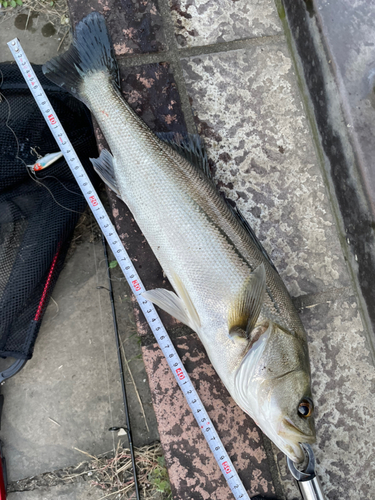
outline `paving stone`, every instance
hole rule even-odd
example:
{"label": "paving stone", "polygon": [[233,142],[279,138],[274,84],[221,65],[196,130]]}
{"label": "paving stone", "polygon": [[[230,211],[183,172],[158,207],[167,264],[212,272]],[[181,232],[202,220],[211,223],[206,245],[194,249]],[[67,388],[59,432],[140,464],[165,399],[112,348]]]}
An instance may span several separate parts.
{"label": "paving stone", "polygon": [[315,153],[293,73],[291,60],[285,44],[271,45],[191,58],[182,60],[188,92],[192,102],[199,132],[205,139],[209,157],[214,167],[215,180],[228,199],[233,201],[249,221],[277,267],[292,296],[311,293],[348,285],[349,280]]}
{"label": "paving stone", "polygon": [[156,52],[165,48],[165,43],[161,17],[157,7],[157,3],[153,1],[134,0],[134,1],[125,0],[120,2],[116,0],[95,0],[88,2],[84,0],[68,0],[72,24],[76,25],[80,20],[91,12],[95,11],[104,15],[116,55],[118,56],[149,52]]}
{"label": "paving stone", "polygon": [[173,73],[169,63],[150,64],[128,68],[123,66],[121,59],[119,65],[122,92],[125,99],[150,128],[156,132],[185,132],[186,128],[180,100]]}
{"label": "paving stone", "polygon": [[266,0],[261,2],[253,0],[169,0],[173,19],[175,24],[175,31],[178,44],[182,47],[188,47],[213,44],[247,38],[280,34],[282,29],[273,0]]}
{"label": "paving stone", "polygon": [[[164,356],[156,343],[142,348],[152,394],[155,410],[159,425],[159,430],[174,494],[174,498],[184,500],[199,500],[204,499],[231,500],[233,496],[195,420],[184,396],[176,382]],[[274,498],[274,490],[268,462],[263,445],[262,434],[251,418],[242,411],[232,399],[214,370],[196,334],[176,339],[174,344],[225,447],[250,496],[261,494],[268,498]]]}
{"label": "paving stone", "polygon": [[51,301],[47,309],[36,344],[33,357],[16,376],[6,381],[2,389],[5,401],[1,425],[1,433],[10,482],[81,462],[85,456],[74,448],[96,455],[114,449],[115,437],[107,428],[124,424],[123,406],[109,298],[106,291],[95,289],[99,284],[107,286],[106,270],[103,264],[103,252],[100,240],[93,243],[85,242],[78,247],[59,276],[53,295],[55,302]]}

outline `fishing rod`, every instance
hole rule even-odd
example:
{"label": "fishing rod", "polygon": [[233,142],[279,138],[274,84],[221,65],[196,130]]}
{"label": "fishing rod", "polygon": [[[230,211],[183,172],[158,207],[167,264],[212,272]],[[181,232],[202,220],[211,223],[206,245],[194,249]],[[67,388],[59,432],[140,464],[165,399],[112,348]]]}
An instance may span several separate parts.
{"label": "fishing rod", "polygon": [[316,463],[313,451],[309,444],[302,444],[307,456],[308,461],[306,466],[301,470],[298,469],[293,461],[288,456],[287,461],[289,470],[296,481],[302,497],[305,500],[327,500],[323,492],[318,476],[316,475],[315,468]]}
{"label": "fishing rod", "polygon": [[[118,330],[117,318],[115,308],[113,290],[111,278],[105,237],[102,232],[102,242],[106,265],[107,269],[108,289],[111,306],[115,338],[120,374],[121,387],[122,387],[123,402],[125,413],[126,426],[123,428],[127,434],[132,464],[135,487],[136,499],[140,500],[140,495],[137,474],[135,456],[131,430],[129,411],[127,396],[123,363],[121,352],[120,340]],[[116,427],[111,427],[109,430],[114,432],[119,430],[122,428]],[[105,287],[99,286],[97,288],[107,289]]]}

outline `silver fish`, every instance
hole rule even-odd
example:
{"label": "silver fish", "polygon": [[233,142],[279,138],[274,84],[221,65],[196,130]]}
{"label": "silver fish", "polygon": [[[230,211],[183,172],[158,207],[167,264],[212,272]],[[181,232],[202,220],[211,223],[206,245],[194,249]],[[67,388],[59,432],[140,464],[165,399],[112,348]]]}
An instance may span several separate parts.
{"label": "silver fish", "polygon": [[[109,145],[112,155],[104,149],[98,159],[92,160],[94,167],[103,179],[129,207],[170,281],[176,293],[161,289],[145,292],[145,297],[197,332],[217,373],[238,405],[253,418],[263,431],[294,462],[303,462],[304,453],[300,443],[315,442],[315,433],[307,341],[305,331],[284,284],[265,251],[245,221],[229,207],[219,194],[204,168],[195,166],[194,156],[204,156],[198,140],[186,138],[164,141],[150,130],[123,99],[117,85],[118,69],[111,52],[111,46],[103,17],[93,12],[77,25],[72,46],[66,53],[46,63],[43,69],[47,77],[70,92],[86,104],[94,115]],[[180,153],[184,151],[190,155],[190,161]]]}

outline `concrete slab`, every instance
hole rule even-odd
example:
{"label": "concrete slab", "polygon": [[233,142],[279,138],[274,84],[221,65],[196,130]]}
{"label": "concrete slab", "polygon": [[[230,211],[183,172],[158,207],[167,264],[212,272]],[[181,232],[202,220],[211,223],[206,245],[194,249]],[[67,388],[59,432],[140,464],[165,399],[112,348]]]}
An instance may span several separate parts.
{"label": "concrete slab", "polygon": [[54,500],[57,498],[60,500],[100,500],[103,496],[103,492],[85,482],[64,485],[60,485],[49,488],[39,488],[35,490],[9,493],[7,497],[8,500]]}
{"label": "concrete slab", "polygon": [[[95,486],[90,484],[90,482],[82,480],[82,481],[71,484],[53,486],[48,488],[44,487],[35,489],[16,492],[12,492],[7,495],[7,500],[56,500],[57,498],[63,500],[103,500],[106,498],[115,498],[116,500],[120,500],[120,494],[110,493],[106,492]],[[153,492],[147,491],[147,499],[152,500],[165,500],[166,497],[164,493],[156,491]]]}
{"label": "concrete slab", "polygon": [[372,414],[373,395],[375,388],[375,369],[373,365],[356,301],[353,296],[348,299],[342,299],[319,305],[315,308],[304,310],[301,315],[309,335],[314,395],[317,402],[317,435],[316,456],[322,471],[322,480],[329,498],[335,500],[346,497],[351,498],[359,497],[370,499],[375,497],[375,489],[373,464],[375,459],[375,424]]}
{"label": "concrete slab", "polygon": [[[125,363],[125,375],[127,398],[130,411],[130,415],[132,435],[134,446],[139,447],[159,440],[159,436],[156,418],[152,403],[152,398],[144,362],[142,358],[141,343],[138,335],[136,322],[134,314],[134,298],[119,266],[111,270],[111,277],[118,325],[123,356]],[[114,257],[110,255],[109,260],[114,261]]]}
{"label": "concrete slab", "polygon": [[228,199],[233,200],[255,230],[281,275],[292,296],[321,292],[325,290],[349,285],[349,279],[316,156],[311,136],[297,88],[291,60],[286,45],[270,43],[257,47],[217,54],[204,55],[183,60],[187,89],[194,108],[197,126],[207,145],[208,155],[215,167],[215,181]]}
{"label": "concrete slab", "polygon": [[54,300],[47,309],[36,344],[33,357],[19,374],[5,383],[2,389],[5,399],[1,431],[8,468],[9,481],[13,481],[26,477],[77,463],[82,460],[83,455],[74,448],[89,452],[94,455],[112,450],[115,443],[114,435],[108,431],[108,427],[124,425],[122,400],[109,299],[105,290],[96,290],[97,285],[107,286],[105,267],[99,264],[103,259],[102,241],[98,240],[91,243],[87,241],[78,246],[62,271],[53,293]]}
{"label": "concrete slab", "polygon": [[25,50],[30,62],[37,64],[42,64],[57,54],[59,47],[61,52],[65,51],[69,47],[71,39],[70,34],[64,37],[66,33],[66,29],[59,31],[51,24],[47,15],[40,12],[32,12],[28,20],[28,11],[20,10],[18,14],[6,19],[0,15],[0,62],[13,62],[12,56],[6,44],[15,37],[19,38],[22,46]]}
{"label": "concrete slab", "polygon": [[329,48],[331,63],[334,69],[340,91],[340,97],[348,123],[349,133],[352,137],[359,154],[358,159],[366,185],[368,195],[371,199],[373,210],[375,210],[375,174],[373,166],[373,160],[375,152],[374,142],[375,130],[375,46],[374,42],[375,22],[375,4],[371,2],[345,0],[339,3],[341,8],[337,9],[337,2],[326,0],[313,0],[311,15],[316,15],[318,23],[321,27],[325,41]]}
{"label": "concrete slab", "polygon": [[374,174],[372,165],[374,118],[372,85],[372,73],[374,49],[372,39],[373,13],[374,7],[371,2],[335,2],[292,0],[278,2],[280,16],[284,21],[284,25],[292,51],[299,77],[326,181],[329,188],[332,207],[336,212],[345,254],[360,302],[362,316],[372,348],[373,357],[375,361],[375,290],[373,286],[375,275],[375,235]]}
{"label": "concrete slab", "polygon": [[282,32],[281,24],[272,0],[261,2],[254,0],[222,0],[218,2],[214,0],[206,0],[202,1],[194,0],[169,0],[173,19],[175,24],[175,34],[177,42],[180,47],[191,47],[232,41],[240,39],[264,36],[273,36]]}

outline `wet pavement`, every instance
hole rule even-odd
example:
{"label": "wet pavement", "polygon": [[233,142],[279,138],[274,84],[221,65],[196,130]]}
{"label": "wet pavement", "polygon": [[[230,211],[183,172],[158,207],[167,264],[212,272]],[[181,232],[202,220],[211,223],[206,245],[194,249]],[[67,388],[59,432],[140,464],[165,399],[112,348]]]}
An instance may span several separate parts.
{"label": "wet pavement", "polygon": [[[121,70],[121,85],[124,96],[154,131],[198,131],[205,141],[216,185],[244,214],[272,258],[300,311],[309,339],[318,439],[313,447],[323,488],[329,500],[358,497],[371,500],[375,495],[373,476],[375,429],[371,413],[375,371],[370,327],[356,267],[360,265],[348,249],[339,196],[317,133],[319,117],[310,110],[297,49],[282,8],[270,1],[229,0],[134,2],[70,0],[69,7],[73,25],[94,9],[106,16]],[[8,393],[16,402],[3,412],[9,421],[2,431],[14,479],[39,472],[80,460],[71,448],[74,441],[91,453],[113,446],[105,430],[110,418],[121,418],[121,401],[113,350],[108,336],[107,368],[98,366],[100,341],[107,337],[102,333],[96,338],[81,325],[85,337],[73,341],[82,348],[92,339],[87,360],[75,374],[80,377],[79,387],[63,384],[59,402],[47,407],[57,411],[44,413],[40,401],[44,397],[51,398],[61,383],[57,360],[37,392],[27,386],[30,380],[25,370],[8,383],[21,387]],[[233,498],[210,454],[157,345],[123,282],[116,280],[117,309],[123,309],[123,327],[140,336],[145,367],[139,367],[138,385],[147,371],[159,432],[169,469],[174,499]],[[261,494],[268,498],[298,499],[299,494],[286,470],[285,458],[235,405],[211,367],[196,335],[165,314],[163,319],[232,458],[250,495]],[[52,303],[37,345],[34,359],[24,368],[37,370],[33,380],[39,380],[49,340],[48,328],[57,335],[62,327],[75,339],[74,321],[64,328],[68,316],[80,315],[85,309],[89,318],[99,306],[91,303],[82,283],[100,276],[100,259],[85,256],[97,264],[87,276],[68,281],[82,292],[78,301],[72,290],[61,285],[58,303],[68,308],[55,318]],[[146,288],[168,287],[161,270],[126,207],[113,193],[109,193],[113,217],[122,241],[132,257]],[[44,430],[53,446],[39,451],[49,459],[20,461],[12,446],[21,448],[22,440],[29,444],[28,456],[32,456],[33,429],[23,421],[11,427],[15,415],[35,411],[35,420],[55,427]],[[64,438],[65,413],[59,413],[65,403],[69,412],[82,397],[86,402],[77,413],[81,417],[84,433]],[[41,493],[12,493],[14,499],[50,498]],[[303,2],[297,19],[314,20],[307,8],[312,2]],[[344,122],[341,107],[330,101],[329,108],[339,123]],[[24,407],[26,395],[36,394],[38,411]],[[109,305],[102,306],[106,335],[110,335]],[[150,433],[157,437],[155,417],[150,410]],[[66,267],[65,275],[74,274],[73,257]],[[91,498],[83,489],[73,495],[80,499]],[[62,350],[75,367],[70,350]],[[64,424],[62,430],[47,417]],[[105,141],[97,129],[99,145]],[[140,429],[139,438],[150,434]],[[103,372],[111,383],[106,387]],[[144,392],[146,407],[150,400]],[[349,142],[341,140],[347,150]],[[327,25],[327,32],[336,33]]]}

